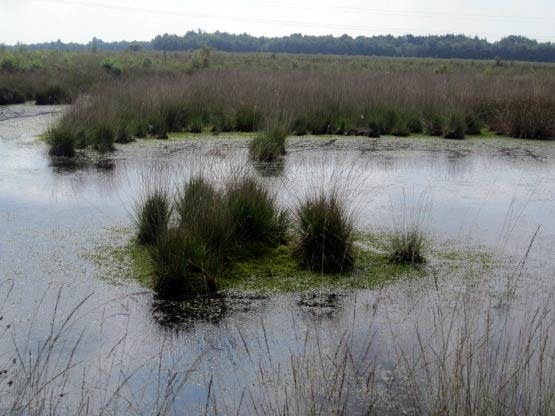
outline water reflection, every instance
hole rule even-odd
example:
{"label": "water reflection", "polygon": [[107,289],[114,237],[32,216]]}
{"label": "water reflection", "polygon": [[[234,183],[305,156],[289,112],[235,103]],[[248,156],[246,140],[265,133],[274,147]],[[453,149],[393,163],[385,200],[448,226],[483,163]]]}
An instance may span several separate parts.
{"label": "water reflection", "polygon": [[266,162],[253,162],[252,165],[258,174],[263,177],[279,177],[283,175],[285,170],[286,161],[282,159],[278,161],[268,163]]}

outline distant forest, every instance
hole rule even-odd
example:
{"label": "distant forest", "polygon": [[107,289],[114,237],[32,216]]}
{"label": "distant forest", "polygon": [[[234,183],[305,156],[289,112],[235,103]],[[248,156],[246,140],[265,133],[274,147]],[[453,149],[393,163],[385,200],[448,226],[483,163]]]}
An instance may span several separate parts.
{"label": "distant forest", "polygon": [[86,44],[55,42],[27,45],[30,49],[85,50],[158,50],[181,51],[197,49],[205,46],[226,52],[257,52],[307,54],[323,54],[404,57],[520,60],[544,62],[555,62],[555,43],[551,42],[542,43],[520,36],[509,36],[495,42],[489,42],[485,39],[461,35],[417,36],[410,35],[394,36],[353,37],[346,35],[338,37],[330,36],[309,36],[298,34],[280,37],[258,37],[245,34],[232,34],[220,32],[210,33],[199,31],[189,31],[183,36],[166,34],[157,36],[151,41],[137,41],[105,42],[95,38]]}

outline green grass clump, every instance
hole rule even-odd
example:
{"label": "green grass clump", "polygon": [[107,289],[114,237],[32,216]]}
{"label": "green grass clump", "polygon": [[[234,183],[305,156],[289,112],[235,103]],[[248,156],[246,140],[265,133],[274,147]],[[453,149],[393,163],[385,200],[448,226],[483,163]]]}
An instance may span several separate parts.
{"label": "green grass clump", "polygon": [[482,124],[480,119],[477,115],[473,114],[470,114],[466,116],[465,121],[466,126],[465,130],[465,134],[472,135],[477,135],[481,134],[481,132]]}
{"label": "green grass clump", "polygon": [[314,272],[330,273],[350,270],[354,265],[353,242],[354,227],[352,219],[346,209],[345,204],[335,190],[329,192],[323,191],[310,196],[301,203],[297,211],[299,234],[299,240],[297,251],[305,265]]}
{"label": "green grass clump", "polygon": [[92,147],[101,153],[109,152],[114,150],[115,135],[114,130],[110,127],[106,125],[101,125],[94,128],[94,133]]}
{"label": "green grass clump", "polygon": [[25,97],[23,93],[16,89],[7,87],[2,87],[0,90],[0,105],[16,104],[25,103]]}
{"label": "green grass clump", "polygon": [[262,134],[252,139],[249,145],[249,154],[252,159],[259,162],[274,162],[282,157],[286,152],[286,144],[287,130],[279,127],[275,127],[266,131]]}
{"label": "green grass clump", "polygon": [[234,178],[228,183],[226,189],[225,201],[231,219],[234,225],[234,240],[236,245],[242,249],[255,245],[270,246],[278,244],[284,240],[288,222],[287,214],[278,207],[275,195],[257,179],[251,176],[247,176],[240,178]]}
{"label": "green grass clump", "polygon": [[439,137],[443,135],[444,125],[445,123],[443,118],[441,115],[432,113],[433,114],[427,114],[424,118],[424,125],[426,134],[432,136]]}
{"label": "green grass clump", "polygon": [[444,135],[444,138],[451,139],[465,139],[465,134],[466,126],[465,119],[461,115],[457,113],[453,113],[449,119]]}
{"label": "green grass clump", "polygon": [[421,264],[425,262],[424,252],[425,250],[427,241],[424,233],[418,226],[414,225],[397,230],[390,235],[388,243],[389,259],[392,263],[399,264],[411,264],[409,265]]}
{"label": "green grass clump", "polygon": [[171,215],[172,209],[170,198],[167,192],[161,189],[157,189],[138,203],[135,210],[134,219],[137,229],[137,239],[139,243],[150,245],[154,244],[167,230]]}
{"label": "green grass clump", "polygon": [[235,116],[235,130],[242,132],[250,132],[257,131],[262,121],[262,114],[253,108],[245,106],[238,109]]}
{"label": "green grass clump", "polygon": [[187,234],[203,244],[211,256],[223,262],[233,250],[234,223],[227,208],[224,195],[205,179],[199,176],[191,179],[179,194],[176,201],[176,209],[179,227]]}
{"label": "green grass clump", "polygon": [[69,96],[61,87],[57,86],[50,86],[43,90],[36,92],[35,97],[36,105],[51,105],[68,104],[72,101]]}
{"label": "green grass clump", "polygon": [[206,271],[209,260],[205,247],[199,242],[178,228],[168,230],[157,239],[155,245],[150,249],[154,274],[153,286],[157,293],[165,298],[175,299],[215,292],[216,288],[215,283]]}
{"label": "green grass clump", "polygon": [[50,146],[49,153],[50,156],[61,157],[71,157],[75,156],[76,139],[74,134],[69,129],[62,127],[57,127],[49,130],[46,136],[46,143]]}

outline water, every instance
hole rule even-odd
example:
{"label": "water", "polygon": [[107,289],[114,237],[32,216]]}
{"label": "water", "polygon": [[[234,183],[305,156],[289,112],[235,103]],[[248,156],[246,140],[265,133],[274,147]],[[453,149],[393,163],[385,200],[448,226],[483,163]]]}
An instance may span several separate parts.
{"label": "water", "polygon": [[[271,171],[257,170],[279,189],[283,204],[294,206],[298,194],[334,179],[353,201],[358,227],[366,231],[383,232],[391,229],[402,216],[419,213],[436,246],[455,248],[468,252],[489,253],[495,259],[494,266],[468,260],[447,270],[441,269],[439,282],[432,277],[398,282],[379,289],[335,294],[325,308],[308,308],[301,294],[265,296],[232,294],[211,304],[208,310],[201,304],[178,308],[159,303],[153,294],[115,269],[108,280],[90,256],[102,243],[117,242],[124,244],[130,234],[118,230],[131,226],[130,210],[143,173],[154,159],[164,158],[178,181],[199,167],[220,172],[246,162],[247,140],[234,138],[198,139],[171,141],[143,141],[125,145],[109,156],[91,156],[79,166],[52,165],[45,144],[36,137],[63,113],[64,107],[15,106],[0,107],[0,286],[5,295],[12,288],[1,310],[10,334],[0,337],[0,358],[10,362],[15,357],[14,344],[31,348],[47,338],[58,297],[57,323],[83,299],[87,299],[63,334],[67,341],[56,351],[67,354],[84,330],[77,356],[86,373],[71,374],[71,383],[60,387],[68,406],[79,402],[84,378],[87,391],[96,391],[91,400],[99,408],[108,401],[104,388],[115,390],[123,374],[133,374],[120,394],[128,399],[121,405],[131,413],[149,414],[161,402],[158,381],[171,379],[171,371],[190,372],[184,387],[174,399],[181,413],[205,411],[216,413],[235,408],[244,396],[241,413],[255,412],[253,403],[269,407],[284,400],[283,389],[292,385],[291,369],[294,358],[303,357],[307,363],[326,353],[333,355],[339,340],[349,328],[349,348],[359,365],[376,360],[383,387],[392,366],[387,356],[400,345],[409,349],[414,342],[415,322],[425,327],[437,304],[451,305],[463,293],[492,304],[502,301],[509,292],[522,313],[515,322],[550,296],[554,274],[555,212],[555,143],[492,138],[457,141],[423,138],[386,138],[290,139],[285,165]],[[522,274],[509,280],[539,229]],[[347,405],[355,414],[359,405],[354,394]],[[377,334],[367,356],[365,350],[371,333]],[[10,397],[10,387],[0,387],[0,397]],[[262,367],[275,379],[261,379]],[[257,386],[272,394],[262,395]],[[312,379],[326,379],[318,373]]]}

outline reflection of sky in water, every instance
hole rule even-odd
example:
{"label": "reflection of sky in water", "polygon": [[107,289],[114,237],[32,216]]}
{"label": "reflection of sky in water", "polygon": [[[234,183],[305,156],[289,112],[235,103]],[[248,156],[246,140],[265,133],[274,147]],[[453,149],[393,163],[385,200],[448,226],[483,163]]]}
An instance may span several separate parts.
{"label": "reflection of sky in water", "polygon": [[[98,279],[96,267],[81,254],[99,243],[119,238],[108,227],[130,225],[129,212],[134,194],[141,188],[142,174],[151,167],[153,158],[162,157],[167,161],[164,173],[177,183],[200,169],[222,175],[246,161],[246,140],[225,140],[224,134],[214,141],[140,142],[123,146],[119,152],[72,167],[51,166],[44,144],[34,138],[52,122],[52,114],[0,121],[0,152],[5,160],[0,165],[0,282],[14,278],[15,285],[5,317],[20,322],[21,327],[35,318],[38,334],[48,328],[48,313],[34,313],[52,306],[60,283],[64,285],[63,310],[67,312],[77,301],[92,293],[82,322],[93,335],[85,339],[80,354],[95,358],[127,332],[126,353],[120,358],[127,367],[143,364],[137,384],[156,371],[151,361],[167,338],[166,361],[178,360],[185,367],[202,355],[192,386],[179,398],[192,409],[206,401],[206,385],[211,377],[226,385],[228,401],[234,402],[254,375],[248,360],[264,357],[268,347],[277,361],[287,363],[289,356],[304,349],[301,339],[305,330],[318,331],[325,341],[333,338],[351,324],[354,309],[360,317],[355,324],[356,339],[367,336],[370,323],[368,315],[378,300],[384,307],[373,321],[380,335],[371,352],[375,355],[386,353],[396,342],[410,343],[415,320],[426,322],[435,297],[429,279],[390,285],[381,292],[368,291],[342,296],[339,308],[329,317],[315,317],[299,308],[296,296],[278,296],[268,299],[223,299],[209,314],[212,318],[176,325],[170,313],[134,282],[126,281],[117,285]],[[521,282],[516,285],[525,300],[536,291],[549,290],[553,272],[555,232],[555,143],[496,139],[474,139],[466,141],[431,139],[340,139],[333,143],[318,139],[291,139],[285,165],[272,168],[255,167],[255,171],[276,186],[285,205],[292,205],[303,192],[335,178],[338,188],[351,197],[360,227],[384,231],[392,228],[395,217],[423,209],[424,225],[440,243],[453,238],[472,248],[480,244],[508,255],[523,255],[538,224],[541,228],[525,279],[534,279],[534,288]],[[495,299],[501,296],[505,269],[489,270],[482,293]],[[465,292],[468,282],[454,277],[439,284],[446,303],[459,289]],[[16,111],[31,114],[53,109],[14,105]],[[393,340],[390,326],[407,335]],[[250,345],[252,358],[243,350],[243,336]],[[262,339],[263,330],[269,335],[268,346]],[[102,325],[102,341],[94,338]],[[69,334],[75,336],[82,329],[75,327]],[[203,305],[193,305],[202,313]]]}

